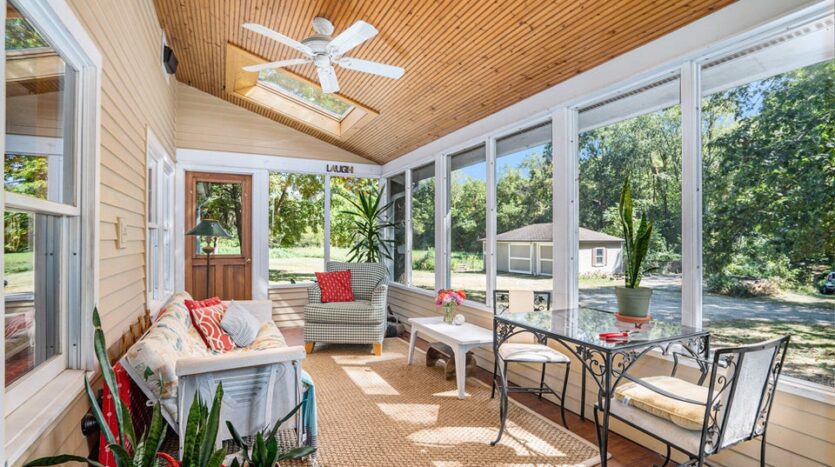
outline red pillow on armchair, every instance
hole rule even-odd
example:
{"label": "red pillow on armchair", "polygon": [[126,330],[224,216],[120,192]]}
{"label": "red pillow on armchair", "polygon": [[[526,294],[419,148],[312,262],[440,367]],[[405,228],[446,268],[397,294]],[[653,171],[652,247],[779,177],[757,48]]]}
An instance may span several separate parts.
{"label": "red pillow on armchair", "polygon": [[355,301],[351,284],[351,270],[342,270],[344,271],[324,272],[323,273],[317,272],[315,273],[321,292],[321,300],[323,303],[336,302],[351,302]]}

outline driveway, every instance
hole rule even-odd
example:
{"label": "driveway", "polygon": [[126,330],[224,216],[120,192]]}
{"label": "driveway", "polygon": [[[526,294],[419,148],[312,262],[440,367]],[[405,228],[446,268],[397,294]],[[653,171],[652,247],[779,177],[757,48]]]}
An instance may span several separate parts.
{"label": "driveway", "polygon": [[[835,325],[835,310],[824,306],[794,304],[766,298],[737,298],[711,294],[704,294],[703,299],[703,311],[705,320],[709,321],[747,319],[754,319],[774,321],[801,322],[824,325]],[[654,288],[650,307],[652,315],[657,318],[675,318],[680,317],[681,289],[677,280],[663,277],[647,277],[641,284]],[[591,308],[601,309],[612,312],[616,311],[616,300],[613,287],[597,287],[580,289],[580,303]]]}

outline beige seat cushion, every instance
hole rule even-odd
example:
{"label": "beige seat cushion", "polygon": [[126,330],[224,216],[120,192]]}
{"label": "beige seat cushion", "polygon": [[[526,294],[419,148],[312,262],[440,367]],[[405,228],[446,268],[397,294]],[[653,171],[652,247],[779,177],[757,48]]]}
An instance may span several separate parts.
{"label": "beige seat cushion", "polygon": [[[690,430],[701,430],[703,425],[705,406],[679,401],[663,395],[631,381],[620,386],[615,390],[615,398],[619,401],[671,422],[678,426]],[[688,399],[702,402],[707,400],[708,388],[691,383],[677,378],[666,376],[640,378],[643,382],[653,385],[669,393]]]}
{"label": "beige seat cushion", "polygon": [[504,361],[521,362],[548,363],[565,363],[569,362],[569,358],[558,351],[546,345],[539,344],[519,343],[504,343],[499,348],[499,354]]}

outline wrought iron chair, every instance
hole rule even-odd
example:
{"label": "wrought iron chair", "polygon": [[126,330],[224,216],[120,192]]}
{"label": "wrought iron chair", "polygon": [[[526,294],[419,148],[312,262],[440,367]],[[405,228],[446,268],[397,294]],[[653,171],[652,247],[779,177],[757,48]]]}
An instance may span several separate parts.
{"label": "wrought iron chair", "polygon": [[[671,376],[636,378],[624,373],[619,374],[613,387],[616,400],[611,402],[610,415],[666,444],[665,465],[670,461],[671,447],[689,456],[685,465],[703,466],[707,457],[736,444],[756,438],[761,438],[760,465],[766,466],[766,434],[771,409],[789,340],[789,335],[762,343],[714,350],[713,359],[704,359],[681,353],[673,352],[674,362]],[[696,384],[675,377],[680,357],[694,360],[701,373]],[[601,409],[599,403],[595,407],[595,421],[598,439],[600,435],[598,413]],[[630,382],[618,386],[624,378]],[[652,404],[646,404],[648,398],[652,398]]]}
{"label": "wrought iron chair", "polygon": [[[497,439],[490,444],[495,445],[501,440],[507,417],[507,403],[508,393],[513,392],[536,393],[541,400],[543,393],[550,393],[559,399],[561,416],[563,425],[567,428],[565,415],[564,400],[570,368],[570,361],[569,357],[547,345],[547,338],[537,336],[537,343],[517,343],[506,342],[496,348],[494,339],[494,353],[495,357],[491,398],[495,397],[498,376],[500,380],[500,429]],[[551,293],[547,291],[522,291],[494,290],[493,310],[494,315],[506,312],[517,312],[543,310],[550,310],[551,300]],[[541,363],[542,367],[541,372],[540,383],[539,387],[509,387],[507,379],[507,363]],[[545,383],[546,366],[550,364],[558,364],[565,365],[565,372],[562,391],[558,393]],[[524,333],[528,331],[517,331],[510,335]],[[502,365],[498,365],[501,359]]]}

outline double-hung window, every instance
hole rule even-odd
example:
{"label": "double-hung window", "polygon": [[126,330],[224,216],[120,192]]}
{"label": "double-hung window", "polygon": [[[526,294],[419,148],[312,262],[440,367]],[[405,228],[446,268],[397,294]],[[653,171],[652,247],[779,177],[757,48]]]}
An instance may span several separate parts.
{"label": "double-hung window", "polygon": [[156,311],[173,291],[172,253],[173,233],[174,175],[174,168],[170,158],[152,132],[148,130],[147,151],[147,178],[146,182],[147,194],[146,202],[147,230],[147,298],[150,310]]}
{"label": "double-hung window", "polygon": [[94,300],[95,265],[93,252],[95,225],[90,214],[95,203],[95,181],[90,160],[95,150],[94,106],[97,60],[86,54],[87,50],[58,25],[62,19],[44,2],[7,2],[6,7],[5,42],[6,127],[3,175],[4,189],[4,232],[5,410],[7,415],[68,367],[82,367],[82,325],[89,326],[88,316]]}

